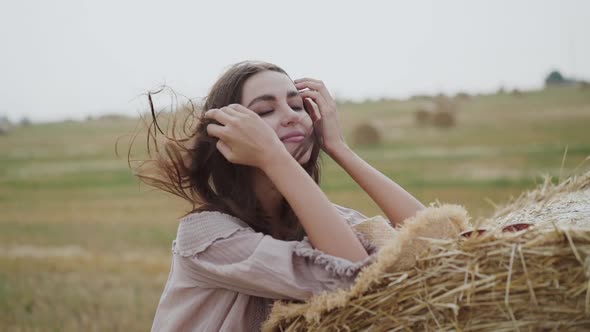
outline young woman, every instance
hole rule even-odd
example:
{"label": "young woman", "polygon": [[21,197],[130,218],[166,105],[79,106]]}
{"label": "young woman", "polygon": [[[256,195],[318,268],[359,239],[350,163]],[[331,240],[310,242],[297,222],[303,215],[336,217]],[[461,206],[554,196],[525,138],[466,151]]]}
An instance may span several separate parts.
{"label": "young woman", "polygon": [[[176,238],[173,243],[173,256],[171,270],[156,312],[152,331],[258,331],[275,299],[303,301],[320,292],[351,286],[359,270],[374,261],[377,249],[351,226],[367,218],[357,211],[331,203],[319,187],[320,174],[318,157],[321,149],[328,154],[362,187],[384,212],[394,227],[424,207],[418,200],[356,155],[345,143],[340,129],[336,104],[321,81],[308,78],[293,81],[282,68],[268,63],[249,61],[233,65],[216,81],[204,102],[197,126],[187,139],[170,139],[152,161],[158,176],[138,175],[150,184],[184,198],[192,204],[193,210],[180,220]],[[310,100],[316,104],[319,112],[311,105]]]}

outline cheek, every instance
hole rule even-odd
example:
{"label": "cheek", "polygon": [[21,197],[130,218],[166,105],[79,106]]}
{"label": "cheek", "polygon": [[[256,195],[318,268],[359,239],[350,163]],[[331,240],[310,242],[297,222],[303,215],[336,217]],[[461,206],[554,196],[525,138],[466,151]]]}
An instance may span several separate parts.
{"label": "cheek", "polygon": [[278,128],[280,127],[280,123],[277,118],[276,120],[274,117],[262,117],[263,121],[276,132],[278,136]]}
{"label": "cheek", "polygon": [[312,127],[313,123],[309,115],[307,114],[306,114],[302,116],[301,123],[308,129]]}

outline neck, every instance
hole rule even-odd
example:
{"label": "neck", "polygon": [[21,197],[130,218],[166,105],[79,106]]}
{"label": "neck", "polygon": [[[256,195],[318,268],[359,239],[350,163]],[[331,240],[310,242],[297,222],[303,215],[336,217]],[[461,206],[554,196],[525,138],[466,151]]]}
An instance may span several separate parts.
{"label": "neck", "polygon": [[255,169],[253,176],[253,187],[256,195],[258,199],[261,203],[263,211],[270,216],[271,220],[278,221],[280,210],[280,204],[283,197],[282,195],[262,170]]}

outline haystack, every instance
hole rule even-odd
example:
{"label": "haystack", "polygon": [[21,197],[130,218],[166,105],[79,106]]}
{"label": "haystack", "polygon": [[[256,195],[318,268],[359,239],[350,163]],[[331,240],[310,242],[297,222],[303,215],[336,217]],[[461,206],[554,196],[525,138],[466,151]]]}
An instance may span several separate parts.
{"label": "haystack", "polygon": [[[270,316],[263,326],[264,331],[462,331],[487,331],[590,330],[590,171],[578,177],[572,177],[556,185],[548,180],[536,189],[525,193],[504,207],[498,209],[494,216],[479,223],[478,228],[486,228],[485,232],[467,237],[460,236],[461,232],[471,229],[468,215],[463,207],[456,205],[432,205],[406,221],[400,229],[389,229],[390,240],[381,243],[377,261],[360,272],[351,288],[318,295],[304,303],[275,302]],[[502,232],[501,227],[521,222],[533,223],[532,227],[518,232]],[[383,227],[383,220],[372,218],[367,220]]]}
{"label": "haystack", "polygon": [[440,95],[435,98],[433,102],[424,103],[417,108],[415,112],[415,121],[418,126],[431,125],[438,127],[445,128],[454,126],[456,123],[457,103],[444,95]]}
{"label": "haystack", "polygon": [[376,124],[369,122],[363,122],[358,125],[354,128],[353,135],[353,142],[354,146],[363,146],[379,144],[382,139],[380,132]]}
{"label": "haystack", "polygon": [[433,116],[436,112],[437,111],[436,104],[432,102],[423,102],[418,108],[415,113],[415,123],[421,126],[425,125],[430,124],[431,120]]}
{"label": "haystack", "polygon": [[441,127],[445,128],[454,126],[456,121],[455,122],[456,112],[457,106],[455,102],[446,96],[442,95],[437,97],[435,101],[436,102],[437,110],[434,114],[432,119],[432,123],[437,127]]}

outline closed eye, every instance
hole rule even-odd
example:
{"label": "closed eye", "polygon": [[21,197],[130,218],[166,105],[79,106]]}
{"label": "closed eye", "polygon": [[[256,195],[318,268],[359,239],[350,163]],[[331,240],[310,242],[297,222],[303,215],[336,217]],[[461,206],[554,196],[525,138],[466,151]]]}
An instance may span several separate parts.
{"label": "closed eye", "polygon": [[[273,112],[274,110],[271,109],[271,110],[260,112],[257,114],[262,117],[263,116],[267,115]],[[298,111],[304,111],[304,108],[302,107],[292,107],[293,110]]]}

